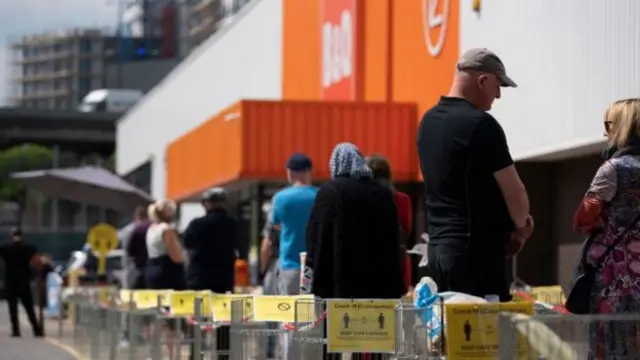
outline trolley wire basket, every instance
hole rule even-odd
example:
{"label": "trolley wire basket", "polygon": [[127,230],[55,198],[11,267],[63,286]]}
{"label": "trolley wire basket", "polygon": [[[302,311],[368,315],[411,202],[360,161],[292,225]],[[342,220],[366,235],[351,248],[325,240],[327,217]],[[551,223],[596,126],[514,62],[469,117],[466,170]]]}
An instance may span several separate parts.
{"label": "trolley wire basket", "polygon": [[627,360],[640,359],[640,316],[631,314],[607,315],[584,315],[529,316],[518,314],[502,314],[500,318],[500,359],[541,360],[569,360],[588,359]]}

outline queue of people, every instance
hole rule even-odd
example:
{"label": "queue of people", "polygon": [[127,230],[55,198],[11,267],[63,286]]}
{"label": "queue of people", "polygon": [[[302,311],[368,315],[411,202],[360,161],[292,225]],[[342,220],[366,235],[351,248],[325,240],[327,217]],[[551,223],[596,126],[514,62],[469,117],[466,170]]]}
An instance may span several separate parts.
{"label": "queue of people", "polygon": [[[429,272],[441,291],[455,291],[483,297],[497,295],[503,302],[511,299],[505,261],[519,253],[535,229],[527,192],[515,166],[504,131],[498,121],[488,113],[503,88],[518,86],[508,75],[501,59],[487,48],[467,50],[459,59],[450,92],[424,114],[419,128],[417,147],[425,188]],[[402,279],[404,256],[391,256],[390,248],[402,248],[406,233],[411,231],[411,202],[392,188],[391,172],[383,157],[376,155],[365,158],[354,144],[344,143],[336,146],[330,160],[331,180],[319,188],[306,229],[306,264],[312,277],[310,292],[321,297],[372,298],[399,298],[410,282],[405,271]],[[639,214],[640,161],[640,98],[616,101],[605,113],[604,126],[609,145],[604,160],[576,213],[574,224],[576,231],[590,236],[584,247],[584,262],[597,269],[592,296],[587,300],[591,305],[591,313],[627,313],[636,312],[640,291],[636,284],[640,274],[636,242],[640,236]],[[366,279],[375,279],[373,285]]]}
{"label": "queue of people", "polygon": [[[458,61],[450,91],[424,114],[419,126],[417,148],[425,189],[429,273],[441,291],[454,291],[482,297],[498,296],[502,302],[511,300],[505,261],[521,251],[534,229],[527,192],[511,156],[506,136],[499,122],[488,112],[504,87],[518,87],[508,75],[501,59],[488,49],[479,48],[466,51]],[[410,262],[405,248],[412,230],[413,212],[410,196],[394,189],[391,165],[383,156],[375,153],[365,158],[355,144],[345,142],[336,145],[328,161],[331,179],[319,187],[313,185],[313,162],[304,153],[293,154],[285,165],[289,185],[274,195],[262,236],[261,261],[265,294],[296,295],[306,291],[322,298],[355,298],[398,299],[407,293],[412,283]],[[604,126],[609,143],[604,159],[576,212],[574,223],[575,230],[589,237],[584,246],[579,272],[590,266],[597,270],[589,303],[591,313],[636,313],[640,302],[640,225],[637,221],[640,205],[640,98],[616,101],[605,113]],[[190,222],[181,239],[173,225],[177,206],[171,201],[163,200],[135,211],[135,226],[125,244],[125,255],[132,260],[135,276],[128,286],[133,289],[208,290],[217,293],[232,292],[234,287],[234,264],[238,254],[239,223],[227,212],[227,192],[221,188],[212,188],[201,195],[205,215]],[[19,301],[24,305],[36,336],[43,334],[33,311],[33,300],[25,276],[38,259],[36,248],[21,242],[21,232],[15,231],[12,243],[0,247],[0,256],[7,266],[7,288],[13,336],[21,336],[17,319],[17,305]],[[229,335],[219,330],[218,350],[229,350]]]}
{"label": "queue of people", "polygon": [[[202,194],[201,202],[206,215],[192,220],[187,227],[181,238],[174,226],[176,210],[176,205],[173,201],[160,200],[150,205],[145,212],[143,208],[138,208],[134,214],[135,220],[133,230],[123,242],[126,257],[134,263],[134,275],[130,288],[135,289],[207,290],[218,293],[226,293],[234,290],[234,266],[238,251],[237,240],[238,232],[237,221],[229,215],[226,209],[227,201],[227,192],[221,188],[212,188]],[[217,331],[217,350],[229,350],[228,328],[223,327]],[[176,336],[175,323],[169,321],[166,325],[166,332],[169,337]],[[168,350],[171,355],[175,349],[170,347]],[[191,358],[196,358],[192,348]]]}

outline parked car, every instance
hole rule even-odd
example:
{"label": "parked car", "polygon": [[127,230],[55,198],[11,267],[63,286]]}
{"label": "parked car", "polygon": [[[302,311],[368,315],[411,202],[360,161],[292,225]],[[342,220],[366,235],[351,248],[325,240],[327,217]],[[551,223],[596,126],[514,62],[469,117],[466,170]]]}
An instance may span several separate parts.
{"label": "parked car", "polygon": [[[80,283],[89,284],[98,282],[98,273],[97,275],[98,259],[94,255],[87,251],[74,251],[67,263],[59,266],[58,272],[63,278],[65,286],[68,284],[68,278],[69,270],[81,268],[85,270],[85,275],[80,278]],[[122,249],[117,249],[109,252],[107,256],[106,273],[106,283],[110,285],[119,286],[123,283],[124,272],[122,268],[122,257],[124,253]]]}

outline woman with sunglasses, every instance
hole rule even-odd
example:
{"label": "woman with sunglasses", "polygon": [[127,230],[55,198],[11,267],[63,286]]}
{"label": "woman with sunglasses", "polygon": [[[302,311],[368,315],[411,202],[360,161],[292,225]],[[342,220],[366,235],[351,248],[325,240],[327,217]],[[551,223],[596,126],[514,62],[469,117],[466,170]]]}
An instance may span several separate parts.
{"label": "woman with sunglasses", "polygon": [[[597,171],[587,191],[576,212],[574,220],[574,230],[590,236],[583,248],[583,252],[577,273],[583,272],[587,264],[596,269],[590,299],[584,299],[590,303],[590,314],[640,314],[640,224],[636,221],[640,207],[640,99],[625,99],[614,103],[605,111],[604,124],[609,147],[605,153],[605,161]],[[636,356],[640,350],[640,341],[636,337],[632,342],[628,334],[636,334],[639,330],[636,325],[627,324],[629,328],[622,329],[623,324],[608,324],[591,325],[591,358],[617,359],[617,356]]]}

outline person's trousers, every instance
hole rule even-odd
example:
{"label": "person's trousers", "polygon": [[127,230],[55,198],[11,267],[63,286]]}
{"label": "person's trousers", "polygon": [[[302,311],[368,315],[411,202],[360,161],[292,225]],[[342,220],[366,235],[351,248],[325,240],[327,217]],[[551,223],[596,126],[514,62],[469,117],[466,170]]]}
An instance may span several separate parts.
{"label": "person's trousers", "polygon": [[34,334],[36,335],[41,333],[41,329],[35,313],[33,296],[31,290],[28,286],[18,288],[6,287],[6,295],[9,311],[10,323],[11,321],[12,334],[18,336],[20,335],[20,326],[18,312],[18,303],[21,303],[26,312]]}
{"label": "person's trousers", "polygon": [[[230,359],[230,326],[221,326],[216,328],[214,335],[215,336],[216,350],[219,355],[217,357],[218,360],[226,360]],[[201,284],[190,282],[192,283],[187,283],[187,287],[192,290],[206,290],[211,291],[214,293],[225,293],[231,290],[232,286],[225,287],[205,286],[207,284]],[[190,353],[189,358],[192,360],[199,360],[206,357],[202,354],[196,354],[195,344],[190,345]],[[195,327],[189,327],[188,333],[193,340],[194,336],[194,331],[201,331],[201,339],[205,339],[206,335],[204,331],[200,330]],[[205,313],[203,316],[207,316]]]}
{"label": "person's trousers", "polygon": [[[216,359],[221,360],[226,360],[230,359],[230,326],[220,326],[215,329],[214,332],[216,347],[216,351],[217,355]],[[193,341],[190,347],[190,351],[189,360],[198,360],[205,359],[208,357],[204,354],[196,354],[195,343],[194,345]],[[195,331],[201,331],[201,338],[203,342],[207,334],[203,330],[199,330],[195,327],[188,327],[190,328],[186,331],[189,337],[193,340]]]}
{"label": "person's trousers", "polygon": [[[279,264],[279,260],[271,260],[271,263],[267,269],[264,277],[263,284],[263,291],[264,295],[278,295],[278,281],[277,276]],[[276,347],[276,340],[275,336],[268,336],[266,340],[267,358],[274,358],[275,351]],[[277,323],[268,323],[268,328],[273,330],[277,329]]]}
{"label": "person's trousers", "polygon": [[[279,269],[277,277],[279,295],[300,295],[300,276],[301,272],[300,269]],[[281,341],[280,341],[283,360],[296,360],[296,356],[293,352],[294,347],[293,340],[293,334],[289,332],[285,332],[281,337]]]}
{"label": "person's trousers", "polygon": [[429,273],[437,284],[439,292],[451,291],[463,293],[484,298],[487,295],[498,295],[502,302],[511,300],[507,276],[505,254],[504,250],[472,249],[463,247],[459,245],[454,246],[440,243],[436,244],[430,243],[428,247],[428,263]]}

